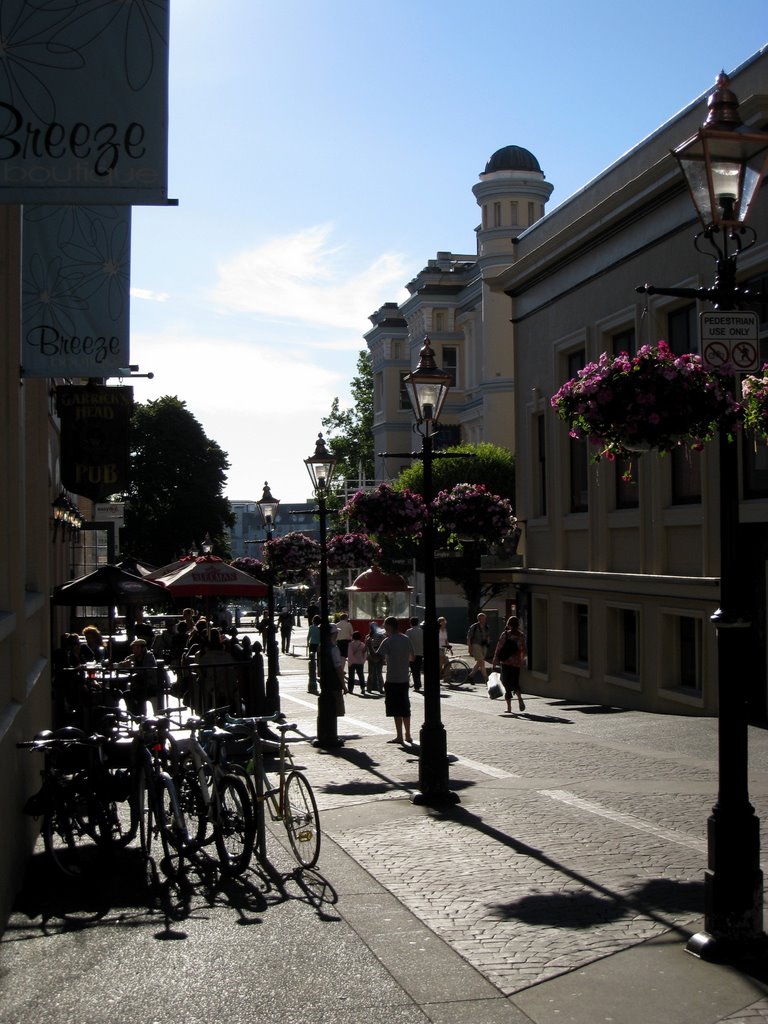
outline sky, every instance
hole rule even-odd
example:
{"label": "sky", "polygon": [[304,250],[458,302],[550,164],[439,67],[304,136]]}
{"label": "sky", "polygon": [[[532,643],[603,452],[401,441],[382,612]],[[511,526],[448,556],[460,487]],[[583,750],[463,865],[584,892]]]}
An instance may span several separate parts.
{"label": "sky", "polygon": [[286,0],[171,0],[169,124],[169,194],[179,206],[133,208],[131,272],[131,360],[154,379],[132,379],[137,402],[176,394],[230,459],[225,494],[232,500],[258,500],[265,480],[280,501],[304,501],[312,493],[305,465],[335,397],[345,406],[371,314],[385,302],[403,300],[410,281],[439,250],[474,255],[479,211],[471,190],[492,153],[511,143],[531,150],[554,187],[549,212],[711,87],[719,70],[732,71],[768,42],[767,0],[647,0],[641,6],[608,0],[550,0],[544,7],[512,0]]}

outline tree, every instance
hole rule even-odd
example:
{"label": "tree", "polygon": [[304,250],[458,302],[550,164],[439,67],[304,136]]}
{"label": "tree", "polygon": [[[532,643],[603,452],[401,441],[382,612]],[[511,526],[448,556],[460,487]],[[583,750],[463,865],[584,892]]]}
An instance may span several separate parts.
{"label": "tree", "polygon": [[[514,502],[515,494],[515,457],[508,449],[485,442],[475,444],[466,443],[453,446],[435,454],[433,462],[433,497],[440,491],[449,489],[459,483],[482,484],[491,492]],[[409,489],[423,495],[423,467],[421,461],[416,461],[402,472],[394,483],[396,489]],[[450,459],[451,452],[465,457]]]}
{"label": "tree", "polygon": [[130,446],[130,487],[124,498],[126,502],[125,525],[121,534],[123,552],[157,565],[163,565],[173,560],[195,540],[199,545],[207,533],[212,538],[215,553],[227,559],[230,554],[225,528],[235,523],[229,502],[222,492],[229,464],[227,455],[216,442],[207,437],[202,427],[183,401],[176,397],[165,397],[136,405],[131,423]]}
{"label": "tree", "polygon": [[[477,444],[464,444],[451,447],[433,459],[433,498],[441,491],[449,491],[458,484],[483,484],[491,492],[514,503],[515,483],[515,460],[510,450],[485,442]],[[480,579],[479,568],[482,554],[487,553],[491,544],[480,538],[470,540],[465,538],[451,548],[453,553],[436,559],[436,574],[451,580],[461,588],[467,601],[469,620],[473,622],[477,614],[487,602],[504,588],[504,584],[483,584]],[[402,472],[394,483],[396,489],[407,489],[423,495],[423,465],[416,461],[412,466]],[[498,547],[511,551],[517,544],[505,542]],[[464,457],[450,459],[450,453],[461,453]]]}
{"label": "tree", "polygon": [[349,408],[342,409],[338,397],[334,398],[330,414],[321,420],[322,425],[328,432],[328,448],[340,461],[337,475],[356,481],[360,478],[373,480],[375,473],[373,431],[373,373],[369,354],[365,349],[358,353],[357,366],[357,375],[352,378],[350,389],[353,405]]}

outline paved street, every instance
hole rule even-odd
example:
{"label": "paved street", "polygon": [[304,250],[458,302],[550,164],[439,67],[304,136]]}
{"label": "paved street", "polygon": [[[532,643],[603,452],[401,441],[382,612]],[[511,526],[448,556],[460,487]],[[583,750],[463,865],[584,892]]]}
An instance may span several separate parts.
{"label": "paved street", "polygon": [[[115,897],[97,925],[79,931],[53,926],[55,915],[25,894],[0,947],[2,998],[0,1020],[65,1021],[75,1009],[82,1019],[125,1021],[156,1019],[135,995],[104,1017],[104,976],[82,971],[82,962],[115,964],[116,948],[175,999],[199,990],[201,1000],[177,1015],[187,1021],[207,1020],[214,994],[227,1002],[227,1020],[407,1022],[573,1022],[700,1022],[768,1020],[767,979],[700,962],[684,952],[685,938],[701,926],[706,823],[716,792],[716,721],[660,716],[526,697],[526,712],[508,715],[479,688],[443,692],[442,709],[451,755],[451,781],[462,802],[444,813],[416,806],[407,797],[417,788],[417,752],[385,742],[395,735],[379,697],[346,696],[346,717],[338,721],[344,748],[331,754],[303,744],[296,749],[318,796],[324,835],[319,871],[296,875],[276,833],[271,841],[280,880],[254,867],[245,888],[212,894],[198,887],[170,913],[166,905],[128,910]],[[305,658],[282,656],[280,683],[284,712],[309,739],[315,734],[316,698],[307,693]],[[751,742],[751,795],[763,823],[768,817],[768,735],[753,728]],[[164,914],[165,931],[180,932],[184,942],[146,944]],[[259,928],[255,947],[241,926],[257,915]],[[421,697],[413,693],[414,739],[419,733]],[[243,969],[256,981],[245,998],[242,988]],[[158,955],[158,945],[179,955],[172,963]],[[119,976],[119,991],[130,992],[130,981]],[[56,1002],[42,994],[56,986]],[[70,989],[75,977],[86,990]]]}

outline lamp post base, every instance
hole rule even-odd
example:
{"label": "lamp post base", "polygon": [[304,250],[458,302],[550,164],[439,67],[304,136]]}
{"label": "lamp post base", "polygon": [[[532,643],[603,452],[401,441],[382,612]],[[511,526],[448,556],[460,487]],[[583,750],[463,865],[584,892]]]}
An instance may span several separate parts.
{"label": "lamp post base", "polygon": [[328,750],[341,748],[344,744],[339,738],[337,728],[337,710],[335,693],[329,691],[325,691],[321,689],[318,699],[317,730],[317,736],[312,746]]}
{"label": "lamp post base", "polygon": [[446,731],[442,725],[429,725],[425,723],[420,729],[419,790],[411,799],[415,805],[439,806],[454,805],[460,802],[458,795],[448,787],[449,780]]}

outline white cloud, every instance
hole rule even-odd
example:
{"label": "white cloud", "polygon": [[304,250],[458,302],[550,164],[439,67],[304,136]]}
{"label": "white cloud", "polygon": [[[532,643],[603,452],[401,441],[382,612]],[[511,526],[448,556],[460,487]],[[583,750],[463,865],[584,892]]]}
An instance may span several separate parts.
{"label": "white cloud", "polygon": [[137,299],[163,303],[167,301],[169,297],[169,293],[165,292],[155,292],[149,289],[137,288],[130,288],[130,296]]}
{"label": "white cloud", "polygon": [[352,273],[341,262],[342,248],[329,245],[332,225],[318,225],[292,235],[272,239],[257,247],[239,252],[218,267],[219,279],[213,289],[213,300],[222,311],[254,314],[354,331],[358,339],[368,326],[368,317],[386,301],[396,301],[404,297],[403,285],[408,272],[403,256],[385,252],[367,267]]}
{"label": "white cloud", "polygon": [[167,395],[177,395],[202,425],[207,435],[227,452],[231,465],[225,492],[231,499],[256,500],[266,479],[281,501],[303,501],[309,496],[309,480],[303,460],[313,452],[322,417],[328,414],[334,397],[346,392],[353,373],[343,356],[338,367],[330,366],[331,360],[291,345],[250,343],[221,336],[202,336],[181,331],[169,334],[136,333],[132,336],[131,359],[140,364],[142,372],[154,372],[153,380],[133,379],[135,401],[144,402]]}

